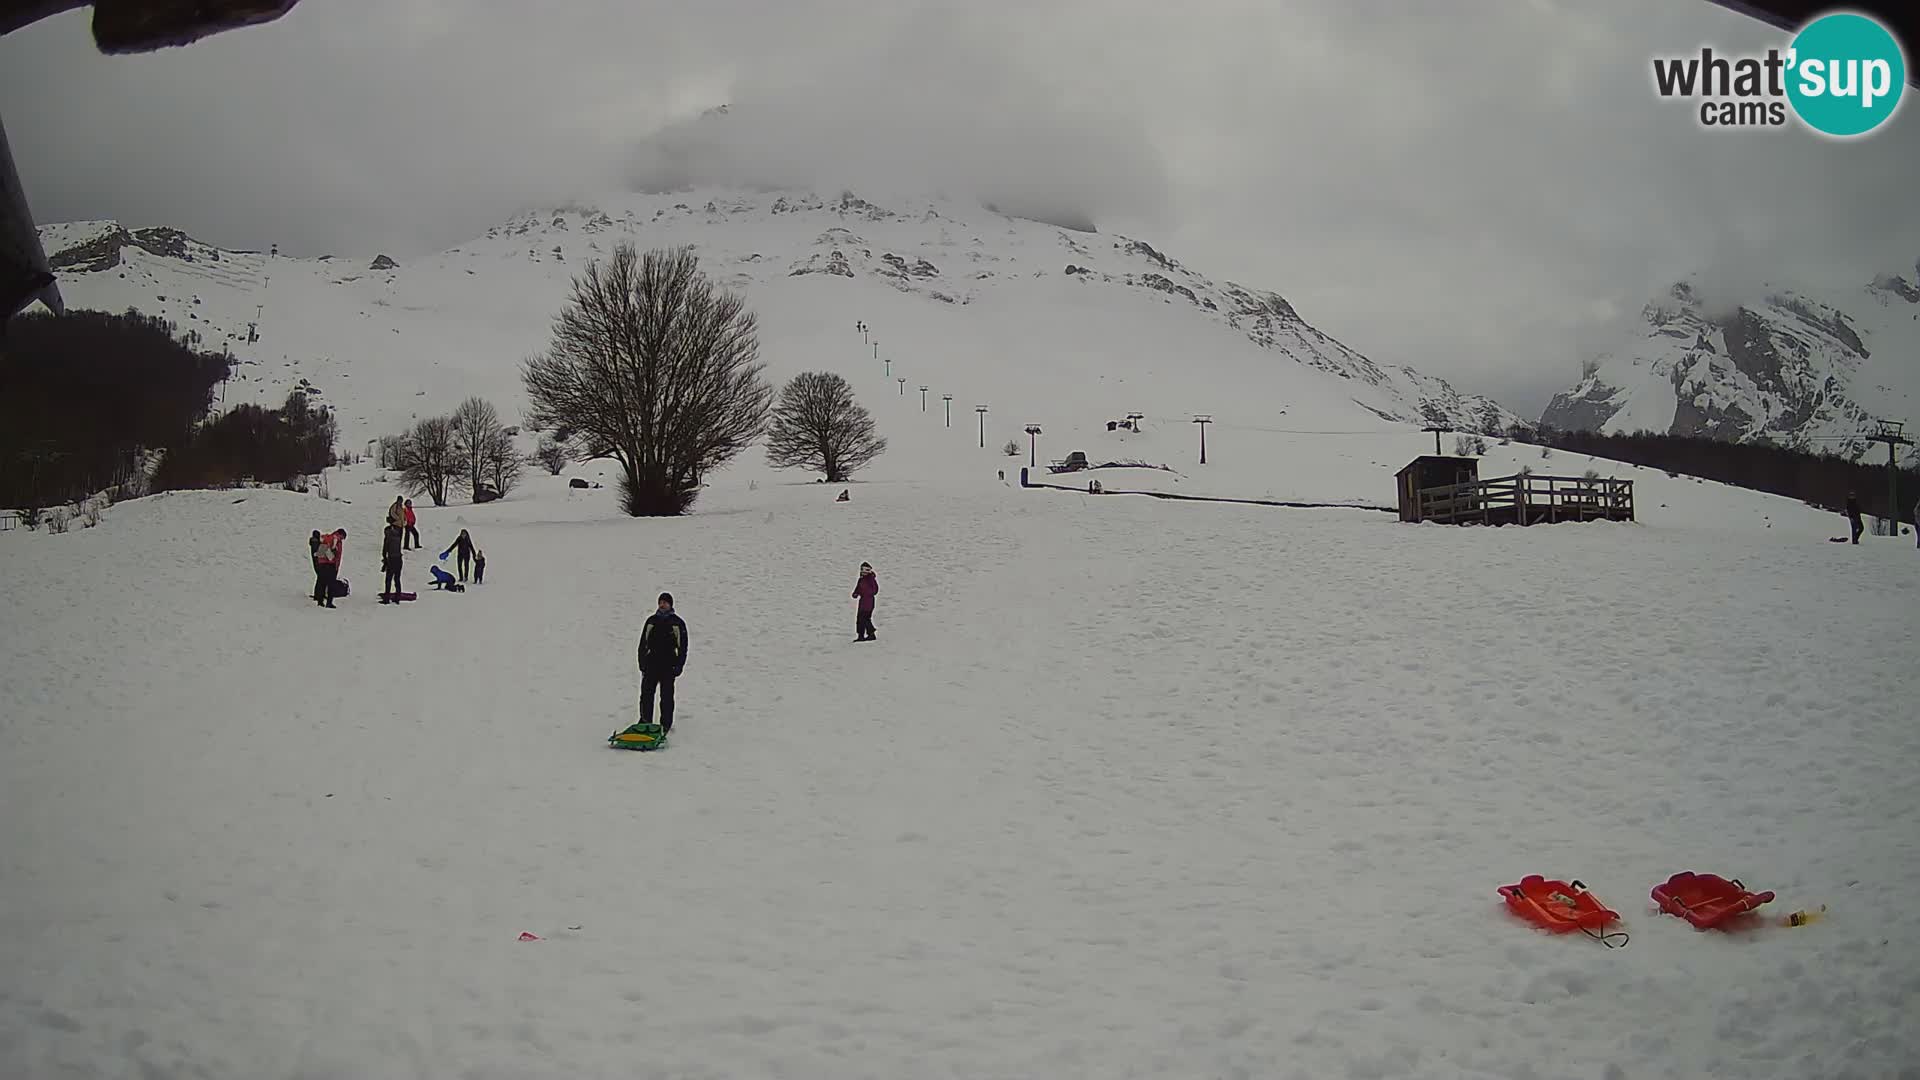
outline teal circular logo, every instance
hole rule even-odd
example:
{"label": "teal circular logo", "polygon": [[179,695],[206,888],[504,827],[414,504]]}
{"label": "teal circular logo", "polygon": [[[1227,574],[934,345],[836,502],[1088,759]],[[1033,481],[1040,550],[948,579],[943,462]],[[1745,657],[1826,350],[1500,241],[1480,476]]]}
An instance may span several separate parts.
{"label": "teal circular logo", "polygon": [[1844,137],[1868,133],[1883,124],[1895,111],[1905,86],[1906,72],[1902,50],[1892,34],[1874,19],[1853,13],[1833,13],[1817,19],[1803,27],[1790,44],[1787,96],[1801,120],[1823,134]]}

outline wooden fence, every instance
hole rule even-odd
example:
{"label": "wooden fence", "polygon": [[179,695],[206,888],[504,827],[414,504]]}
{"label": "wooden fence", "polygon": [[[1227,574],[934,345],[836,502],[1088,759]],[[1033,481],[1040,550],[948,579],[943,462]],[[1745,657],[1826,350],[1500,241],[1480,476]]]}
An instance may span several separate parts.
{"label": "wooden fence", "polygon": [[1543,475],[1527,473],[1423,489],[1419,493],[1419,520],[1450,524],[1524,525],[1592,520],[1635,521],[1631,480]]}

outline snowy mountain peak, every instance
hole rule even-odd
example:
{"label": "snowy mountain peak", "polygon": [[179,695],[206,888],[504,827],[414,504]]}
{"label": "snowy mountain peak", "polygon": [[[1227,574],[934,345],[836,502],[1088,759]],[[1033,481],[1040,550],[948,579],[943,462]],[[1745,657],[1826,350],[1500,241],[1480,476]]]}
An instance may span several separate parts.
{"label": "snowy mountain peak", "polygon": [[1814,451],[1858,457],[1881,419],[1911,422],[1920,414],[1920,377],[1912,360],[1920,342],[1920,268],[1913,277],[1883,273],[1864,288],[1826,293],[1767,286],[1733,302],[1708,301],[1695,282],[1681,281],[1643,309],[1640,329],[1631,341],[1590,361],[1579,384],[1551,400],[1541,422],[1564,429],[1700,435],[1734,441],[1767,440]]}

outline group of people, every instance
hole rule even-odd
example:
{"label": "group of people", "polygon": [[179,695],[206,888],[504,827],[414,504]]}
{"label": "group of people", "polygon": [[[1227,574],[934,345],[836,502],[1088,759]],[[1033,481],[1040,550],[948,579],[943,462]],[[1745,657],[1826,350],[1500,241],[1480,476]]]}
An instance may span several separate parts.
{"label": "group of people", "polygon": [[[410,498],[397,497],[388,510],[381,551],[381,566],[384,577],[380,604],[399,603],[403,594],[400,579],[405,551],[421,547],[416,515]],[[331,608],[340,590],[337,584],[343,561],[347,529],[341,528],[324,535],[315,529],[310,537],[310,552],[315,578],[313,598],[317,605]],[[443,589],[452,586],[463,589],[470,577],[474,584],[483,584],[486,561],[484,552],[477,547],[466,529],[461,529],[454,541],[439,556],[440,561],[457,552],[457,576],[438,566],[429,567],[434,586]]]}

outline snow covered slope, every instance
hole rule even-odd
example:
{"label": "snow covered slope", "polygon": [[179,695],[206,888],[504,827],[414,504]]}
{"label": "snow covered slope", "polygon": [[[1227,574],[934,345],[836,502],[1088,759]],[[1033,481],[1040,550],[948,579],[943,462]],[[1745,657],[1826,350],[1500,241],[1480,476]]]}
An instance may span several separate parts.
{"label": "snow covered slope", "polygon": [[[42,231],[70,305],[118,311],[130,306],[172,319],[215,349],[229,345],[242,366],[227,400],[275,401],[302,384],[336,406],[350,439],[398,431],[415,413],[445,410],[469,393],[487,394],[513,413],[521,398],[516,365],[541,347],[571,277],[625,239],[644,248],[692,244],[710,275],[745,294],[763,321],[765,354],[776,377],[819,366],[875,378],[870,385],[898,392],[888,373],[953,394],[963,410],[984,402],[1002,411],[994,433],[1018,432],[1027,420],[1060,422],[1069,404],[1088,422],[1140,411],[1196,410],[1251,420],[1287,412],[1335,427],[1441,419],[1461,429],[1498,430],[1517,419],[1487,399],[1460,394],[1442,380],[1368,360],[1312,327],[1276,294],[1207,279],[1138,240],[1070,230],[937,199],[881,207],[858,197],[711,191],[627,196],[517,218],[454,250],[402,263],[380,255],[302,260],[209,248],[168,229],[128,230],[108,222],[50,226]],[[874,327],[880,351],[848,346],[845,332],[860,320]],[[1069,384],[1077,391],[1064,399],[1048,392]]]}
{"label": "snow covered slope", "polygon": [[[1016,1077],[1539,1078],[1898,1076],[1920,1058],[1916,830],[1920,831],[1912,541],[1869,540],[1858,548],[1753,528],[1590,525],[1491,530],[1399,525],[1387,515],[1084,498],[949,480],[863,484],[845,505],[808,483],[718,488],[689,519],[621,520],[610,495],[542,477],[504,502],[422,512],[429,553],[467,526],[489,556],[488,584],[390,609],[373,604],[379,514],[392,493],[362,466],[334,478],[334,502],[272,490],[180,493],[119,504],[98,529],[0,536],[0,1075],[240,1078]],[[674,591],[692,632],[673,749],[652,757],[608,750],[602,740],[631,717],[636,629],[662,587]],[[1779,892],[1767,916],[1829,904],[1824,923],[1709,934],[1648,910],[1651,885],[1690,867]],[[1626,949],[1536,932],[1507,915],[1494,890],[1531,872],[1580,877],[1625,917]],[[329,612],[305,601],[307,530],[346,525],[353,595]],[[850,588],[862,558],[880,571],[877,643],[853,645]]]}
{"label": "snow covered slope", "polygon": [[1920,266],[1907,275],[1883,275],[1865,288],[1828,296],[1776,290],[1724,310],[1714,310],[1684,281],[1644,310],[1640,336],[1598,359],[1581,383],[1552,400],[1541,422],[1565,429],[1704,435],[1736,441],[1766,438],[1782,444],[1853,456],[1865,450],[1879,419],[1920,424]]}

